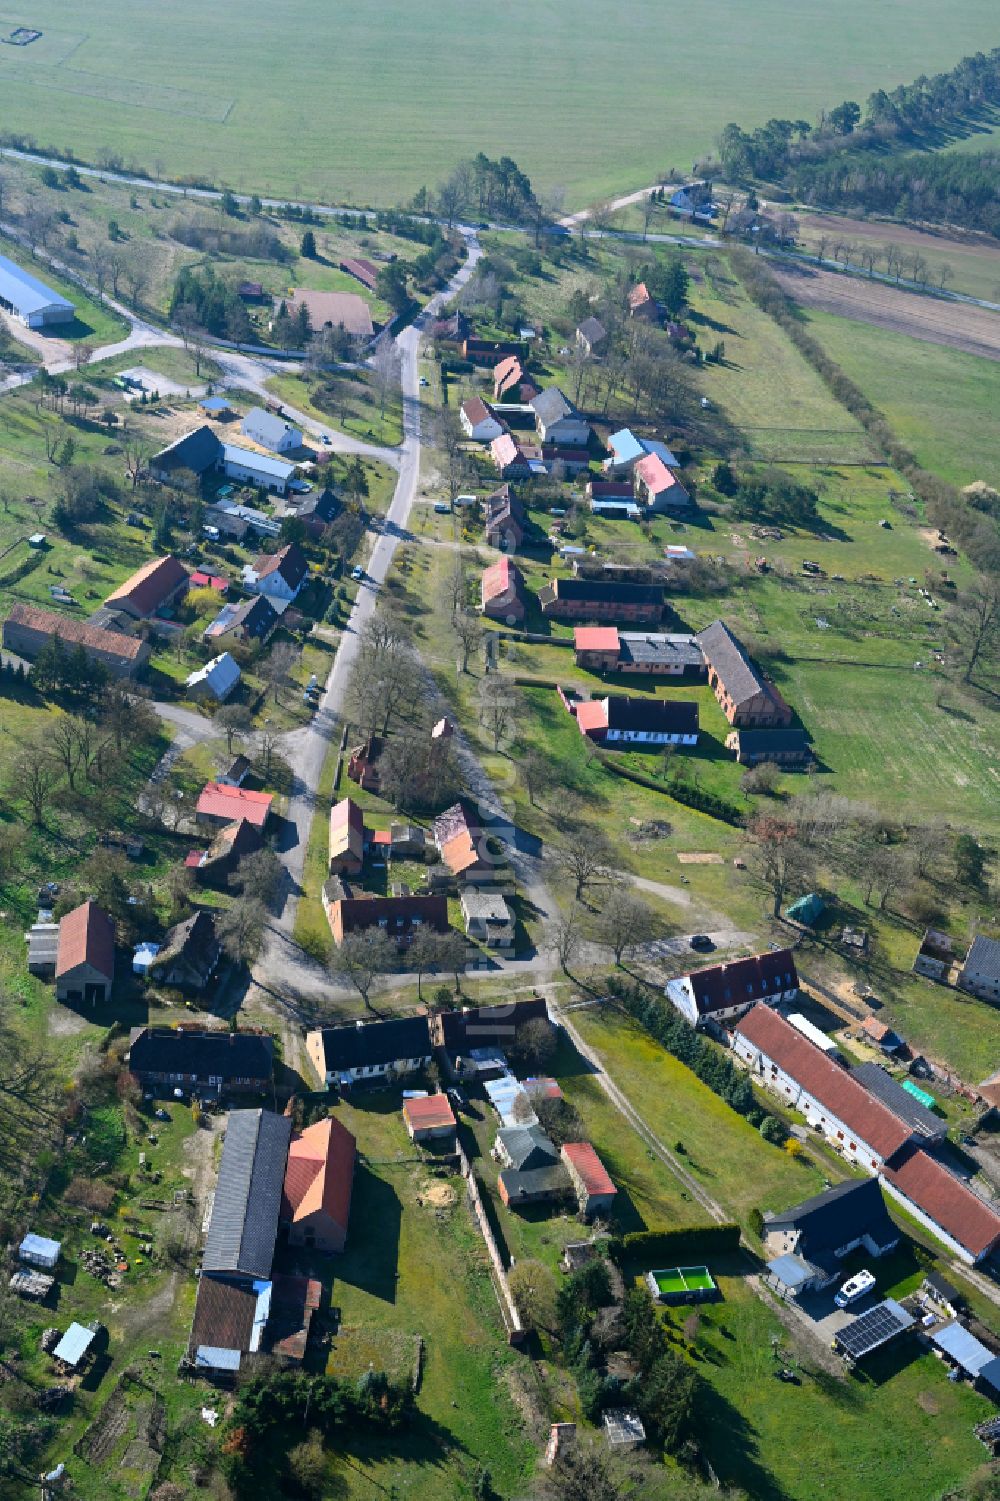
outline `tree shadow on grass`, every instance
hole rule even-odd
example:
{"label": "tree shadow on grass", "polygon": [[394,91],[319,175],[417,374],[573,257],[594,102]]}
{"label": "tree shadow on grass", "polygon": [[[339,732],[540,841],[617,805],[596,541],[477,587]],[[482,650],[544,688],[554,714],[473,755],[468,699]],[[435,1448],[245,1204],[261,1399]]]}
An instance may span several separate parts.
{"label": "tree shadow on grass", "polygon": [[701,1438],[702,1447],[723,1486],[736,1486],[756,1501],[788,1501],[788,1494],[759,1460],[757,1433],[746,1418],[706,1380],[699,1387],[696,1399],[695,1427]]}

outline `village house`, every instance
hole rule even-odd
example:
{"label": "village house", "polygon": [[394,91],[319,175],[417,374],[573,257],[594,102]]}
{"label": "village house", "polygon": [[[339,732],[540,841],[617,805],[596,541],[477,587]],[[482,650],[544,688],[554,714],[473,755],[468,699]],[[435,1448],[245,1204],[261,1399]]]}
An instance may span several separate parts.
{"label": "village house", "polygon": [[542,390],[529,403],[535,415],[536,431],[541,442],[559,447],[586,447],[590,439],[590,426],[558,387],[551,386]]}
{"label": "village house", "polygon": [[842,1263],[855,1250],[863,1250],[868,1257],[878,1259],[890,1253],[898,1244],[901,1235],[889,1216],[877,1178],[843,1182],[781,1213],[765,1212],[762,1238],[768,1263],[766,1281],[783,1297],[795,1297],[831,1286],[843,1276]]}
{"label": "village house", "polygon": [[597,357],[602,353],[607,342],[607,331],[603,324],[593,315],[583,320],[574,331],[577,344],[588,356]]}
{"label": "village house", "polygon": [[693,1026],[700,1027],[709,1022],[728,1025],[762,1002],[769,1004],[790,1003],[798,997],[799,985],[794,958],[789,949],[769,951],[748,957],[706,967],[672,979],[666,984],[665,995],[678,1012]]}
{"label": "village house", "polygon": [[636,501],[650,514],[661,514],[688,509],[693,505],[692,499],[679,480],[657,453],[651,453],[634,464],[633,475]]}
{"label": "village house", "polygon": [[708,681],[729,723],[740,728],[788,728],[793,714],[775,687],[767,681],[751,661],[743,647],[720,619],[696,635],[708,666]]}
{"label": "village house", "polygon": [[241,423],[242,434],[273,453],[281,454],[301,450],[304,445],[303,434],[282,418],[260,407],[252,407]]}
{"label": "village house", "polygon": [[887,1192],[967,1265],[976,1265],[986,1260],[1000,1245],[1000,1213],[920,1146],[911,1146],[882,1167],[880,1177]]}
{"label": "village house", "polygon": [[187,919],[169,929],[160,948],[148,966],[148,977],[156,984],[194,993],[203,992],[217,969],[222,953],[221,946],[216,936],[214,916],[206,910],[199,910]]}
{"label": "village house", "polygon": [[219,784],[237,787],[243,786],[252,769],[252,763],[244,754],[236,754],[229,763],[225,770],[218,775],[217,780]]}
{"label": "village house", "polygon": [[148,662],[151,652],[149,643],[134,636],[73,620],[66,615],[22,602],[15,602],[3,626],[2,644],[5,650],[29,661],[34,660],[56,639],[68,655],[82,647],[88,662],[104,667],[113,678],[134,678]]}
{"label": "village house", "polygon": [[297,597],[308,576],[308,563],[301,549],[293,541],[272,554],[262,554],[242,569],[245,587],[252,592],[267,596],[279,614]]}
{"label": "village house", "polygon": [[663,593],[661,585],[617,582],[580,578],[569,579],[555,578],[544,584],[537,594],[542,615],[552,618],[581,621],[590,620],[655,625],[659,623],[663,612]]}
{"label": "village house", "polygon": [[379,736],[369,735],[363,743],[350,751],[347,770],[349,778],[364,790],[378,793],[380,782],[378,770],[378,761],[385,747],[384,740]]}
{"label": "village house", "polygon": [[227,477],[283,497],[295,472],[295,465],[241,445],[223,441],[211,427],[203,425],[164,448],[150,460],[150,474],[154,478],[168,483],[178,471],[187,471],[199,478],[212,470],[222,471]]}
{"label": "village house", "polygon": [[578,626],[573,629],[576,666],[595,672],[692,679],[704,679],[707,671],[703,655],[693,635],[621,632],[614,626]]}
{"label": "village house", "polygon": [[1000,941],[979,934],[975,939],[969,949],[958,977],[958,987],[984,1000],[1000,1003]]}
{"label": "village house", "polygon": [[526,439],[515,439],[511,433],[506,432],[493,440],[490,446],[491,460],[503,480],[538,478],[546,473],[539,445]]}
{"label": "village house", "polygon": [[203,788],[195,808],[197,822],[217,827],[242,820],[248,823],[261,832],[265,829],[273,801],[273,794],[231,786],[216,782],[209,782]]}
{"label": "village house", "polygon": [[520,397],[522,384],[528,379],[520,358],[516,355],[509,355],[502,359],[493,369],[494,401],[517,401]]}
{"label": "village house", "polygon": [[522,544],[524,533],[524,509],[522,504],[514,495],[509,484],[505,483],[496,491],[484,500],[484,536],[487,544],[509,554],[517,552]]}
{"label": "village house", "polygon": [[237,603],[227,603],[202,634],[206,640],[219,640],[231,636],[234,640],[259,641],[262,645],[269,640],[281,617],[264,595],[256,595]]}
{"label": "village house", "polygon": [[797,728],[765,729],[753,729],[739,728],[730,732],[725,741],[726,748],[735,752],[737,763],[751,767],[767,762],[780,767],[802,767],[811,763],[813,757],[805,731]]}
{"label": "village house", "polygon": [[207,507],[204,514],[206,523],[212,526],[222,536],[242,542],[249,531],[262,538],[276,539],[280,535],[281,523],[277,518],[257,508],[227,500]]}
{"label": "village house", "polygon": [[523,620],[526,609],[524,597],[524,580],[520,570],[508,556],[503,556],[483,570],[481,582],[481,611],[487,617],[513,623]]}
{"label": "village house", "polygon": [[227,595],[229,588],[229,580],[220,575],[215,575],[201,570],[197,570],[190,575],[189,583],[192,590],[203,589],[209,589],[222,596]]}
{"label": "village house", "polygon": [[501,951],[513,949],[515,931],[515,919],[503,896],[498,892],[467,888],[461,892],[460,900],[466,935],[472,940]]}
{"label": "village house", "polygon": [[498,1190],[500,1198],[507,1207],[514,1209],[559,1199],[569,1191],[570,1179],[557,1150],[540,1126],[522,1126],[518,1125],[498,1131],[493,1154],[503,1167],[498,1177]]}
{"label": "village house", "polygon": [[229,652],[223,652],[188,675],[184,683],[189,697],[215,703],[222,703],[233,693],[241,679],[241,670]]}
{"label": "village house", "polygon": [[315,1029],[306,1034],[306,1050],[320,1080],[328,1087],[332,1085],[348,1088],[354,1083],[382,1081],[388,1076],[401,1076],[419,1071],[430,1063],[432,1050],[427,1017],[410,1016],[365,1023],[359,1022],[334,1028]]}
{"label": "village house", "polygon": [[627,307],[630,316],[654,323],[659,323],[661,319],[660,309],[645,283],[641,282],[631,289],[627,298]]}
{"label": "village house", "polygon": [[456,1119],[447,1095],[442,1092],[408,1098],[404,1101],[402,1114],[409,1137],[416,1144],[442,1140],[453,1140],[457,1129]]}
{"label": "village house", "polygon": [[487,837],[471,804],[461,799],[435,818],[432,828],[433,838],[442,861],[452,876],[464,883],[476,884],[494,879],[500,863],[491,852]]}
{"label": "village house", "polygon": [[492,366],[506,357],[514,355],[523,358],[526,349],[522,340],[497,340],[472,336],[467,336],[462,342],[462,353],[464,358],[479,367]]}
{"label": "village house", "polygon": [[349,797],[345,797],[333,805],[330,812],[329,829],[329,874],[357,875],[363,869],[366,840],[366,833],[362,809]]}
{"label": "village house", "polygon": [[585,1220],[597,1218],[608,1220],[614,1212],[617,1191],[611,1178],[592,1145],[585,1142],[564,1143],[560,1155],[576,1194],[580,1212]]}
{"label": "village house", "polygon": [[273,1073],[273,1040],[263,1033],[182,1026],[174,1027],[145,1027],[132,1030],[126,1061],[130,1072],[144,1089],[160,1089],[169,1094],[177,1087],[201,1095],[222,1095],[227,1092],[261,1092],[270,1087]]}
{"label": "village house", "polygon": [[[244,855],[253,853],[262,846],[262,828],[245,817],[235,817],[221,828],[207,849],[190,851],[183,862],[200,883],[214,887],[224,887]],[[221,780],[218,785],[235,785]]]}
{"label": "village house", "polygon": [[315,489],[300,499],[295,513],[312,537],[319,538],[343,508],[341,498],[333,488],[328,485],[320,489]]}
{"label": "village house", "polygon": [[657,440],[639,437],[628,427],[611,434],[607,441],[608,455],[603,462],[603,469],[608,475],[624,478],[630,475],[638,463],[648,457],[659,457],[668,468],[675,469],[680,467],[678,460],[667,445]]}
{"label": "village house", "polygon": [[291,1137],[282,1189],[279,1223],[287,1228],[289,1246],[327,1253],[341,1253],[346,1247],[356,1156],[356,1139],[338,1119],[328,1116]]}
{"label": "village house", "polygon": [[439,894],[411,894],[396,896],[377,896],[366,893],[353,894],[350,887],[335,875],[324,884],[323,900],[327,918],[335,943],[339,946],[348,935],[376,928],[383,931],[400,952],[406,948],[420,929],[427,928],[440,933],[448,932],[447,898]]}
{"label": "village house", "polygon": [[508,1002],[504,1004],[435,1013],[430,1019],[431,1036],[436,1046],[442,1047],[453,1061],[470,1053],[472,1049],[492,1048],[502,1051],[515,1047],[520,1029],[532,1023],[541,1023],[549,1027],[547,1004],[543,996],[534,996]]}
{"label": "village house", "polygon": [[546,473],[557,477],[561,474],[564,479],[573,479],[589,468],[589,458],[586,449],[575,449],[546,444],[542,448],[541,457]]}
{"label": "village house", "polygon": [[949,935],[937,929],[926,928],[920,946],[912,966],[914,972],[941,983],[947,983],[955,956],[953,942]]}
{"label": "village house", "polygon": [[669,745],[677,747],[692,747],[697,745],[699,732],[698,705],[694,700],[671,700],[651,698],[633,698],[621,695],[609,695],[605,698],[577,701],[574,706],[577,723],[582,734],[599,744],[615,749],[653,749]]}
{"label": "village house", "polygon": [[188,573],[175,557],[168,555],[152,559],[134,573],[106,598],[105,606],[137,619],[143,619],[169,611],[186,592],[189,582]]}
{"label": "village house", "polygon": [[111,918],[91,899],[65,914],[59,923],[58,947],[54,973],[57,1000],[64,1002],[82,1002],[91,1006],[110,1000],[114,978],[115,960],[115,929]]}
{"label": "village house", "polygon": [[912,1139],[912,1128],[855,1081],[846,1069],[820,1051],[767,1004],[758,1004],[737,1023],[731,1044],[737,1057],[749,1067],[754,1077],[789,1106],[803,1114],[810,1128],[819,1129],[830,1143],[850,1162],[878,1174],[883,1164]]}
{"label": "village house", "polygon": [[464,401],[460,408],[460,423],[468,438],[480,443],[490,443],[505,432],[504,424],[498,420],[483,400],[477,396]]}

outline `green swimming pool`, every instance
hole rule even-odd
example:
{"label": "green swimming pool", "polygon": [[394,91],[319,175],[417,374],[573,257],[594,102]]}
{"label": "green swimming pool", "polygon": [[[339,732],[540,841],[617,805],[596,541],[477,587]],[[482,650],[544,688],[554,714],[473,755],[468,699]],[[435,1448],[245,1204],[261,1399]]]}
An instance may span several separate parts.
{"label": "green swimming pool", "polygon": [[710,1295],[716,1291],[716,1284],[706,1266],[653,1270],[647,1273],[647,1282],[653,1295],[666,1302],[693,1300]]}

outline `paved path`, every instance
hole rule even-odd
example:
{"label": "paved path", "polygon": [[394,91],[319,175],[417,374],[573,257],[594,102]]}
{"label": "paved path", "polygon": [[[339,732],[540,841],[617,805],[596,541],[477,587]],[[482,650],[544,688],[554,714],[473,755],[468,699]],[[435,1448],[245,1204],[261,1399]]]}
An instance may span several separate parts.
{"label": "paved path", "polygon": [[374,612],[379,588],[384,583],[399,541],[405,533],[419,477],[421,409],[417,359],[420,339],[426,325],[471,276],[481,253],[475,233],[466,234],[467,258],[443,292],[437,294],[396,343],[401,357],[404,439],[398,454],[399,477],[385,523],[372,548],[363,583],[338,646],[317,713],[309,725],[287,737],[286,754],[290,745],[293,782],[287,816],[285,847],[280,853],[286,876],[254,975],[255,984],[281,1003],[307,1007],[329,995],[331,986],[325,971],[294,944],[293,933],[311,821],[317,809],[317,792],[325,759],[341,723],[348,685],[357,653],[360,633]]}

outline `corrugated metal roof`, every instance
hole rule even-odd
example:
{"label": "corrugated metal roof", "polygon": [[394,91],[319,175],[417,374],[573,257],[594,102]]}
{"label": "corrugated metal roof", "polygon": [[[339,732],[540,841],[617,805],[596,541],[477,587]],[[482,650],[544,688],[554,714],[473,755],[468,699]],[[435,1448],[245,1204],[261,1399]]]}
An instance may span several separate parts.
{"label": "corrugated metal roof", "polygon": [[53,1351],[53,1357],[71,1366],[77,1365],[89,1348],[95,1337],[96,1331],[73,1321]]}
{"label": "corrugated metal roof", "polygon": [[269,474],[280,479],[287,480],[294,474],[295,466],[282,460],[268,456],[234,443],[222,443],[223,462],[237,464],[254,472]]}
{"label": "corrugated metal roof", "polygon": [[26,315],[51,307],[57,307],[74,312],[74,305],[61,295],[7,257],[0,255],[0,297],[12,304],[19,313]]}
{"label": "corrugated metal roof", "polygon": [[205,1271],[227,1271],[265,1278],[270,1274],[277,1231],[283,1181],[292,1127],[290,1119],[260,1110],[232,1112],[229,1118],[210,1224],[202,1263]]}
{"label": "corrugated metal roof", "polygon": [[932,1343],[949,1355],[962,1369],[972,1376],[976,1376],[996,1359],[994,1352],[984,1345],[962,1325],[956,1320],[931,1335]]}

